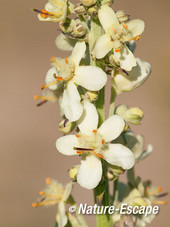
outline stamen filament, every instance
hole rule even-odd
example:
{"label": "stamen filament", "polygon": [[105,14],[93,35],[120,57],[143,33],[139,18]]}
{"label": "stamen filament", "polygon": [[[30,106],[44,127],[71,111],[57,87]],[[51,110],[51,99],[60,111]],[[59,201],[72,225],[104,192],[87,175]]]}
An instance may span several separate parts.
{"label": "stamen filament", "polygon": [[55,100],[56,98],[51,96],[47,97],[49,96],[42,96],[34,95],[33,99],[34,97],[34,101],[35,100],[41,99],[42,101],[49,100]]}
{"label": "stamen filament", "polygon": [[55,197],[57,199],[61,199],[62,197],[63,196],[59,196],[46,193],[42,191],[40,191],[39,194],[41,195],[45,195],[47,197]]}
{"label": "stamen filament", "polygon": [[64,192],[63,189],[56,185],[55,183],[51,182],[51,178],[46,178],[45,182],[47,183],[45,184],[49,184],[54,185],[62,194]]}
{"label": "stamen filament", "polygon": [[103,156],[101,154],[97,153],[94,151],[92,152],[100,158],[103,159]]}
{"label": "stamen filament", "polygon": [[152,204],[161,205],[167,205],[169,203],[166,201],[154,201],[153,199]]}
{"label": "stamen filament", "polygon": [[35,208],[39,206],[47,205],[56,204],[54,203],[58,203],[61,201],[59,200],[53,200],[51,201],[46,201],[38,203],[32,203],[32,206]]}

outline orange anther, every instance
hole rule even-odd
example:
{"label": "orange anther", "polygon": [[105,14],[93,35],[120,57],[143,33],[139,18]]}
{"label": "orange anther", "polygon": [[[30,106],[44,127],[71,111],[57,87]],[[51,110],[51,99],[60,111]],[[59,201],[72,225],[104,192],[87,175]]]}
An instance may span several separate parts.
{"label": "orange anther", "polygon": [[136,38],[137,42],[138,41],[142,38],[141,37],[139,34]]}
{"label": "orange anther", "polygon": [[47,11],[43,9],[41,15],[41,17],[46,18],[47,18],[48,11]]}
{"label": "orange anther", "polygon": [[44,192],[42,191],[39,192],[40,195],[44,195]]}
{"label": "orange anther", "polygon": [[162,192],[162,188],[160,187],[158,187],[158,191],[161,192]]}
{"label": "orange anther", "polygon": [[121,51],[121,50],[122,49],[118,48],[116,49],[115,50],[116,54],[117,53]]}
{"label": "orange anther", "polygon": [[41,87],[41,89],[42,91],[45,87],[44,83]]}
{"label": "orange anther", "polygon": [[54,56],[50,58],[50,61],[53,62],[55,61],[55,57]]}
{"label": "orange anther", "polygon": [[102,140],[102,144],[105,144],[105,140],[103,138]]}
{"label": "orange anther", "polygon": [[93,133],[97,133],[97,130],[93,130]]}
{"label": "orange anther", "polygon": [[35,95],[33,96],[34,100],[37,100],[39,98],[37,97],[39,96]]}
{"label": "orange anther", "polygon": [[47,183],[45,184],[50,184],[51,180],[51,178],[49,176],[48,178],[46,178],[45,182]]}
{"label": "orange anther", "polygon": [[59,80],[60,81],[64,79],[61,77],[56,77],[58,81]]}
{"label": "orange anther", "polygon": [[32,203],[32,207],[36,208],[38,205],[36,203]]}
{"label": "orange anther", "polygon": [[126,30],[127,29],[127,25],[124,23],[123,22],[123,26]]}
{"label": "orange anther", "polygon": [[113,30],[116,35],[117,31],[114,27],[113,29]]}
{"label": "orange anther", "polygon": [[74,136],[79,137],[81,136],[77,134]]}
{"label": "orange anther", "polygon": [[149,187],[145,187],[146,192],[148,189],[149,191]]}
{"label": "orange anther", "polygon": [[65,60],[66,64],[68,64],[68,57],[66,57]]}
{"label": "orange anther", "polygon": [[77,154],[82,154],[82,152],[80,151],[76,151]]}

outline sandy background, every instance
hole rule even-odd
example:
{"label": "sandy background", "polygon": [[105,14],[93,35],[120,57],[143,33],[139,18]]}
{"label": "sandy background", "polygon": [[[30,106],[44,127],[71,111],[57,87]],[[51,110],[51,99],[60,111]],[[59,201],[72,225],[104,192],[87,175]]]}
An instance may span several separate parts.
{"label": "sandy background", "polygon": [[[66,170],[72,165],[78,163],[80,159],[73,157],[67,157],[63,156],[56,151],[55,145],[55,141],[61,134],[57,131],[57,126],[60,119],[57,104],[47,104],[40,108],[35,108],[35,102],[32,97],[40,91],[40,87],[44,80],[45,75],[50,66],[50,57],[55,55],[67,57],[68,53],[61,53],[55,46],[54,41],[57,34],[57,29],[56,24],[39,22],[35,14],[31,12],[31,8],[35,7],[40,9],[44,7],[45,0],[16,0],[14,1],[1,1],[0,40],[0,73],[1,79],[0,100],[1,98],[0,125],[1,132],[0,139],[0,180],[1,184],[0,189],[0,226],[7,227],[51,227],[55,218],[56,207],[33,209],[30,204],[37,199],[37,192],[44,186],[44,179],[49,176],[55,178],[64,183],[69,180]],[[153,67],[152,75],[145,85],[131,93],[127,93],[122,95],[118,98],[117,103],[121,103],[140,106],[144,111],[145,115],[142,126],[132,127],[136,132],[145,134],[147,142],[151,142],[155,148],[153,154],[146,160],[136,166],[137,173],[143,176],[143,179],[152,179],[154,185],[163,187],[164,191],[170,191],[169,170],[170,172],[169,157],[169,120],[170,108],[169,101],[170,97],[169,93],[170,71],[169,63],[170,61],[170,32],[169,28],[170,20],[169,12],[170,4],[169,0],[159,1],[161,0],[116,0],[114,6],[115,10],[122,9],[129,13],[134,18],[142,18],[146,23],[146,28],[141,40],[138,45],[135,55],[150,62]],[[170,208],[162,205],[160,214],[150,226],[153,227],[168,226]],[[73,193],[80,203],[82,201],[92,204],[92,192],[80,188],[77,184]],[[89,222],[89,226],[94,226],[93,217],[88,217]]]}

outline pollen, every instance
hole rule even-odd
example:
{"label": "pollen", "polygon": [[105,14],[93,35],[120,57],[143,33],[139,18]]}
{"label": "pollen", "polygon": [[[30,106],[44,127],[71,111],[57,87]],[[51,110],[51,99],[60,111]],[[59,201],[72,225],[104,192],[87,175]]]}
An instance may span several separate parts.
{"label": "pollen", "polygon": [[102,144],[105,144],[105,140],[103,138],[102,140]]}
{"label": "pollen", "polygon": [[95,155],[96,155],[100,158],[103,159],[103,156],[101,154],[97,153],[94,151],[93,151]]}
{"label": "pollen", "polygon": [[66,64],[68,64],[68,57],[66,57],[65,60]]}
{"label": "pollen", "polygon": [[116,35],[117,31],[114,27],[113,29],[113,30]]}
{"label": "pollen", "polygon": [[139,34],[136,38],[137,42],[138,41],[142,38],[141,37]]}
{"label": "pollen", "polygon": [[93,133],[97,133],[97,130],[93,130]]}

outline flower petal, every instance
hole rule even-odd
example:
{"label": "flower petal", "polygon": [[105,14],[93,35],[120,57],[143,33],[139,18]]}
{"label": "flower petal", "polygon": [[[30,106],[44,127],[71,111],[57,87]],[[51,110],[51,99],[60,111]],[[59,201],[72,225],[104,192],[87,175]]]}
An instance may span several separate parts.
{"label": "flower petal", "polygon": [[83,106],[80,101],[81,99],[79,93],[75,84],[71,81],[67,83],[67,87],[65,88],[63,96],[60,104],[67,119],[72,122],[78,120],[81,116],[83,112]]}
{"label": "flower petal", "polygon": [[129,169],[133,167],[134,165],[135,160],[134,155],[131,150],[121,144],[109,144],[108,147],[107,147],[103,150],[102,154],[105,160],[109,163],[113,165],[119,166],[123,168],[124,169]]}
{"label": "flower petal", "polygon": [[121,68],[126,70],[129,71],[133,68],[132,67],[136,66],[137,62],[136,64],[136,59],[132,52],[130,51],[126,45],[121,45],[120,49],[122,50],[119,52],[114,52],[114,56],[117,61],[119,61],[120,65]]}
{"label": "flower petal", "polygon": [[85,53],[86,49],[86,45],[84,41],[82,42],[77,42],[76,45],[75,45],[71,55],[69,58],[70,61],[74,63],[74,64],[78,66]]}
{"label": "flower petal", "polygon": [[72,51],[74,46],[75,46],[76,42],[74,39],[71,39],[66,36],[65,35],[61,33],[62,34],[58,35],[55,41],[55,43],[58,49],[66,51]]}
{"label": "flower petal", "polygon": [[127,27],[127,28],[130,32],[133,38],[134,37],[135,37],[142,34],[144,30],[145,26],[145,25],[144,21],[143,21],[139,19],[136,19],[132,20],[126,23]]}
{"label": "flower petal", "polygon": [[57,139],[56,143],[56,147],[59,152],[65,155],[71,156],[72,155],[77,155],[76,151],[72,148],[80,146],[79,145],[79,143],[77,137],[74,135],[66,135],[68,136],[64,136]]}
{"label": "flower petal", "polygon": [[93,130],[97,129],[98,121],[98,115],[95,105],[87,101],[84,101],[84,110],[83,114],[77,123],[79,128],[82,133],[87,134]]}
{"label": "flower petal", "polygon": [[[55,73],[57,75],[58,74],[57,70],[53,67],[50,69],[49,69],[47,73],[45,78],[45,82],[47,85],[52,83],[55,82],[56,82],[56,78],[54,76]],[[59,85],[61,85],[60,81],[59,83],[57,83],[53,85],[52,85],[48,87],[52,90],[55,90],[59,88]]]}
{"label": "flower petal", "polygon": [[110,31],[109,30],[113,28],[118,26],[119,25],[119,21],[114,11],[109,6],[105,5],[104,4],[98,12],[98,14],[100,22],[102,25],[106,33]]}
{"label": "flower petal", "polygon": [[151,67],[149,63],[143,61],[138,58],[136,58],[137,62],[137,66],[133,67],[131,71],[127,73],[129,74],[128,76],[122,73],[121,72],[114,77],[114,83],[117,90],[122,91],[129,91],[134,89],[138,87],[146,81],[146,80],[149,76],[151,72]]}
{"label": "flower petal", "polygon": [[88,156],[87,155],[86,159],[81,161],[81,164],[78,172],[77,179],[78,183],[83,187],[88,189],[92,189],[96,187],[99,183],[101,179],[102,175],[102,168],[101,161],[96,157],[92,155]]}
{"label": "flower petal", "polygon": [[67,223],[67,218],[65,209],[65,205],[63,201],[61,201],[58,205],[58,213],[56,217],[56,219],[58,223],[58,227],[62,227],[66,225]]}
{"label": "flower petal", "polygon": [[95,66],[78,66],[75,71],[74,82],[79,85],[80,85],[85,88],[92,91],[97,91],[104,87],[107,81],[107,76],[105,72],[100,68]]}
{"label": "flower petal", "polygon": [[104,34],[97,38],[96,43],[95,41],[94,47],[92,51],[92,55],[94,55],[97,59],[101,59],[101,58],[105,57],[105,55],[114,47],[114,43],[115,42],[111,41],[110,36],[109,36],[106,34]]}
{"label": "flower petal", "polygon": [[70,182],[66,185],[65,191],[64,189],[64,194],[62,199],[65,203],[66,202],[70,195],[72,191],[73,186],[73,182],[72,181]]}
{"label": "flower petal", "polygon": [[119,116],[118,115],[114,115],[110,117],[105,121],[104,122],[100,127],[98,130],[98,132],[102,135],[106,142],[109,142],[115,139],[120,135],[124,128],[125,124],[124,120]]}

